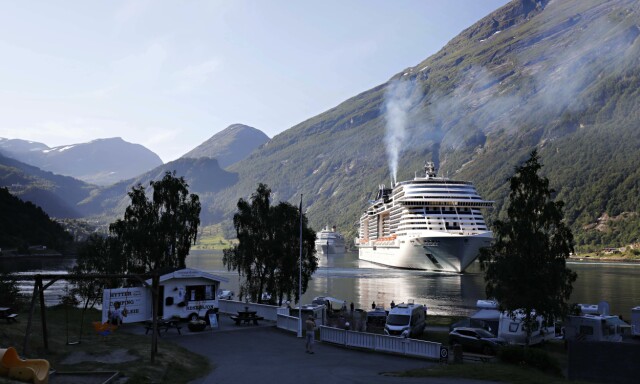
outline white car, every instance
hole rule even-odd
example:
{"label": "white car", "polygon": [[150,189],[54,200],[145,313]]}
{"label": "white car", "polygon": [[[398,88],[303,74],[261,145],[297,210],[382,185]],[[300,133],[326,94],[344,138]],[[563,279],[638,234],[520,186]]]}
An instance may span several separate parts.
{"label": "white car", "polygon": [[218,299],[227,300],[233,300],[234,294],[234,292],[230,290],[220,290],[218,295]]}

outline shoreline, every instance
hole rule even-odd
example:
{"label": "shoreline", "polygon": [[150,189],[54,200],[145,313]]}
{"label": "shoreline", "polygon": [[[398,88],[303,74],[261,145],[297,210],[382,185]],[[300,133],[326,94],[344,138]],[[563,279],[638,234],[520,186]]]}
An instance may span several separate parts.
{"label": "shoreline", "polygon": [[618,264],[640,264],[640,259],[611,258],[593,257],[586,257],[574,256],[568,258],[566,262],[583,263]]}

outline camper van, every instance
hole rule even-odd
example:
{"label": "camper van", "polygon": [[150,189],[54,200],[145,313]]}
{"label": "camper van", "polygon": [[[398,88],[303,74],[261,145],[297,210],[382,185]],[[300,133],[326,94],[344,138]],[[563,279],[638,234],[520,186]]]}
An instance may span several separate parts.
{"label": "camper van", "polygon": [[[508,313],[504,312],[499,315],[500,316],[498,328],[498,337],[503,339],[509,344],[527,345],[527,330],[524,329],[524,322],[523,324],[524,314],[522,313],[517,313],[514,319]],[[555,327],[553,323],[545,322],[541,316],[536,316],[535,321],[533,324],[530,337],[528,343],[528,345],[534,345],[555,338]]]}
{"label": "camper van", "polygon": [[588,314],[578,316],[568,316],[565,323],[564,332],[565,340],[580,341],[603,341],[618,342],[622,341],[622,335],[628,332],[631,327],[617,316],[612,315]]}
{"label": "camper van", "polygon": [[328,312],[339,312],[347,310],[346,301],[331,297],[325,296],[319,296],[312,299],[312,304],[317,305],[324,305],[327,309]]}
{"label": "camper van", "polygon": [[420,336],[424,331],[426,324],[426,309],[423,305],[410,303],[408,304],[402,303],[397,305],[389,311],[384,329],[385,335],[408,337],[410,338]]}

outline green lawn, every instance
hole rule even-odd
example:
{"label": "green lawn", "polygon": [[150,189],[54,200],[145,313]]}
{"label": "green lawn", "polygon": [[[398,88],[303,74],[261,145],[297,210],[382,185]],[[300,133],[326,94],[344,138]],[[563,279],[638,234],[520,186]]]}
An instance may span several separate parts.
{"label": "green lawn", "polygon": [[[129,379],[128,384],[165,382],[170,383],[186,383],[204,375],[212,369],[206,358],[159,338],[158,353],[153,364],[150,359],[151,336],[127,333],[123,328],[106,337],[99,336],[94,330],[92,322],[100,320],[100,313],[95,310],[87,311],[81,342],[75,345],[67,345],[67,329],[69,333],[69,341],[76,341],[79,337],[81,309],[71,309],[66,313],[62,307],[50,307],[46,311],[49,340],[49,352],[44,349],[39,309],[35,310],[32,332],[28,342],[27,358],[40,358],[48,360],[52,368],[58,371],[118,371]],[[22,356],[24,337],[27,325],[28,313],[24,310],[19,316],[19,323],[3,325],[0,329],[0,345],[3,349],[13,345]],[[114,350],[125,350],[127,354],[138,358],[134,361],[103,363],[89,361],[72,364],[63,364],[64,359],[77,352],[83,352],[93,356],[108,357]],[[137,325],[128,324],[124,327],[133,327]]]}

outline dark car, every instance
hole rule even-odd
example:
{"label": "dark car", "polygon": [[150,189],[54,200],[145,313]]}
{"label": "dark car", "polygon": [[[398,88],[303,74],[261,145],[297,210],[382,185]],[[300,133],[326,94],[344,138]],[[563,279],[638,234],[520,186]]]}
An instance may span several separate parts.
{"label": "dark car", "polygon": [[460,344],[463,348],[463,350],[477,352],[488,355],[495,355],[499,347],[505,344],[504,340],[496,337],[491,333],[484,329],[464,327],[459,327],[453,329],[449,334],[449,339],[450,345]]}

